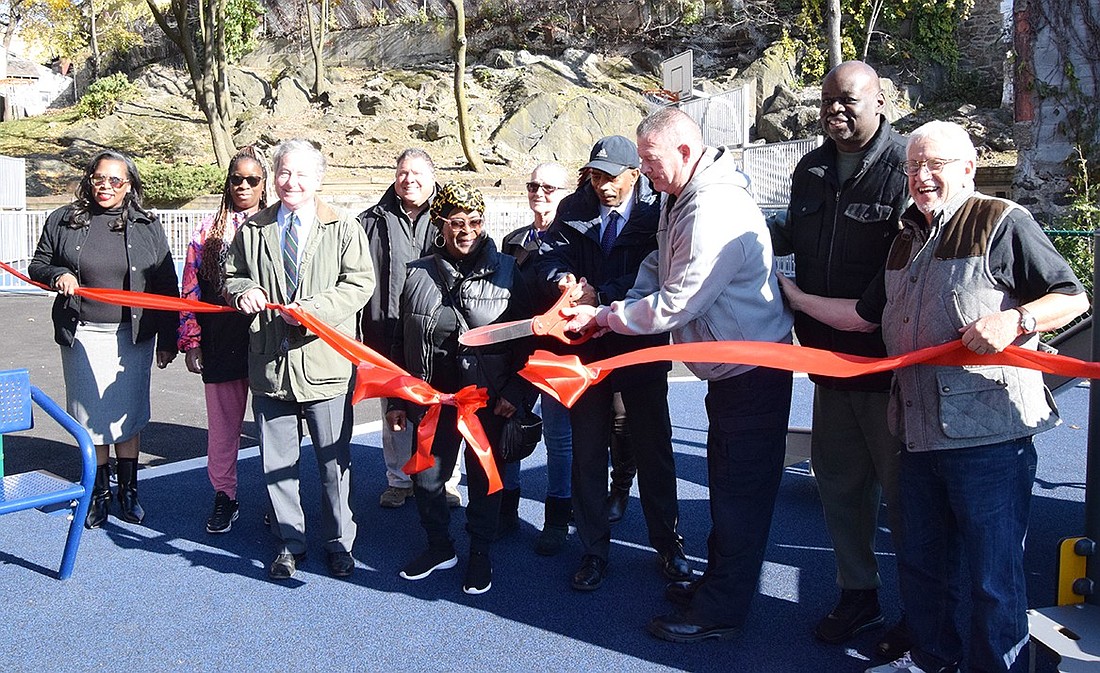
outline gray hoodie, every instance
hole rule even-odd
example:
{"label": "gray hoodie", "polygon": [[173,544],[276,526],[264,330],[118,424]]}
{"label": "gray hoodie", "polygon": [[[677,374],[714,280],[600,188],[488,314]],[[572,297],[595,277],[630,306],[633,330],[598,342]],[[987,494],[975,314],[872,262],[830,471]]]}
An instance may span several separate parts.
{"label": "gray hoodie", "polygon": [[[739,171],[729,151],[707,147],[687,185],[669,209],[666,195],[657,231],[658,249],[646,258],[626,299],[612,304],[606,320],[614,332],[636,335],[670,331],[674,343],[718,341],[754,341],[790,343],[793,318],[782,299],[774,269],[771,239],[762,213],[748,193],[749,178]],[[748,365],[717,363],[692,363],[687,366],[698,377],[709,380],[725,379],[753,369]]]}

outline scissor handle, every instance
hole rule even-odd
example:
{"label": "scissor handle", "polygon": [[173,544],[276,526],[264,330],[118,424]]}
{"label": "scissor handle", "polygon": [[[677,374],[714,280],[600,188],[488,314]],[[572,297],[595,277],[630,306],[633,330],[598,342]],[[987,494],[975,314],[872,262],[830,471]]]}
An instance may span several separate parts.
{"label": "scissor handle", "polygon": [[572,307],[575,301],[581,297],[583,287],[578,283],[574,283],[563,288],[562,295],[552,307],[545,313],[532,318],[531,327],[533,334],[541,336],[552,336],[569,345],[577,345],[588,341],[592,335],[591,331],[573,337],[564,329],[570,318],[562,313],[563,309]]}

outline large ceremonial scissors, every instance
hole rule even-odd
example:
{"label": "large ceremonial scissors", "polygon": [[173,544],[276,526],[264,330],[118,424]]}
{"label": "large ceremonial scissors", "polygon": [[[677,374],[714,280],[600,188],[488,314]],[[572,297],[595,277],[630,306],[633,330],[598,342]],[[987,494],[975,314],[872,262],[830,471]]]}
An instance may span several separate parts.
{"label": "large ceremonial scissors", "polygon": [[562,295],[554,305],[545,313],[528,319],[492,324],[471,329],[459,336],[459,343],[471,347],[484,346],[534,335],[539,336],[552,336],[567,344],[574,345],[586,342],[592,335],[592,331],[581,334],[567,331],[565,327],[572,317],[564,314],[562,310],[572,307],[581,296],[583,287],[583,281],[562,287]]}

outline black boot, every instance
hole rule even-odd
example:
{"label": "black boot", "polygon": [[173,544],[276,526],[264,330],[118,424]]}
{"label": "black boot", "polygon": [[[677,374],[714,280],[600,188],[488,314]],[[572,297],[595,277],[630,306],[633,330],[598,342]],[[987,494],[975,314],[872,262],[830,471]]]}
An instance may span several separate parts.
{"label": "black boot", "polygon": [[139,524],[144,520],[145,513],[137,498],[136,474],[137,470],[137,459],[125,459],[119,458],[117,464],[118,490],[117,494],[120,508],[120,515],[123,520],[130,523]]}
{"label": "black boot", "polygon": [[496,538],[498,540],[518,530],[519,526],[519,517],[518,510],[521,497],[520,488],[514,489],[506,489],[502,491],[501,506]]}
{"label": "black boot", "polygon": [[88,529],[100,528],[106,522],[112,497],[109,485],[110,470],[108,464],[97,465],[95,480],[89,508],[84,525]]}
{"label": "black boot", "polygon": [[570,498],[547,497],[545,505],[545,524],[535,543],[535,552],[541,555],[548,556],[555,555],[561,551],[565,543],[568,531],[568,523],[572,513],[572,502]]}

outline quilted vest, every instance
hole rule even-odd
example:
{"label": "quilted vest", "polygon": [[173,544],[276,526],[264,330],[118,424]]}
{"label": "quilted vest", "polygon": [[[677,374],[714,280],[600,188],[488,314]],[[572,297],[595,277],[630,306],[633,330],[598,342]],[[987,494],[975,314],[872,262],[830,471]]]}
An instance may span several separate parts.
{"label": "quilted vest", "polygon": [[[882,320],[883,337],[891,356],[960,339],[960,328],[989,313],[1011,309],[1022,302],[992,276],[989,266],[989,245],[1008,214],[1019,205],[975,193],[962,201],[957,210],[937,215],[930,230],[918,212],[919,222],[907,217],[888,257],[885,276],[887,301]],[[890,427],[910,451],[929,451],[988,445],[1030,436],[1055,426],[1059,421],[1052,396],[1044,385],[1041,372],[1006,366],[917,366],[896,370],[889,413]],[[1038,335],[1021,335],[1015,345],[1037,349]]]}

